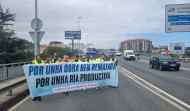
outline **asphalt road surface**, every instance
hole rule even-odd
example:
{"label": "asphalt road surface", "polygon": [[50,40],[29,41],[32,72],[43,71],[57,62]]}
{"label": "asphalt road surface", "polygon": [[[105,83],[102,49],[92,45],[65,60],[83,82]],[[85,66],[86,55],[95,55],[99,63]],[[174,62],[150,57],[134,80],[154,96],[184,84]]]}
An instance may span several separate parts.
{"label": "asphalt road surface", "polygon": [[132,61],[128,60],[124,60],[123,56],[118,56],[119,65],[130,71],[138,76],[156,86],[170,94],[175,97],[189,104],[190,104],[190,71],[189,64],[187,63],[182,63],[182,67],[186,66],[186,70],[183,70],[181,69],[178,71],[171,70],[161,71],[157,69],[154,69],[150,68],[149,64],[148,59],[144,59],[144,57],[140,57],[140,60]]}

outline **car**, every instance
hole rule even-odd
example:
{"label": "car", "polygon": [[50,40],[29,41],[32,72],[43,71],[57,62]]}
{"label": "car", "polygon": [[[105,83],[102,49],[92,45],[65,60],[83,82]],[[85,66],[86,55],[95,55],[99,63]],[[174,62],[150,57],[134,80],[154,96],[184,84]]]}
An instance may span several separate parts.
{"label": "car", "polygon": [[115,54],[117,56],[121,56],[121,51],[116,51]]}
{"label": "car", "polygon": [[109,58],[113,55],[115,55],[115,51],[110,51],[109,54]]}
{"label": "car", "polygon": [[169,55],[165,54],[154,54],[156,55],[152,55],[149,60],[149,64],[151,68],[157,67],[155,68],[157,68],[161,71],[163,71],[163,70],[172,68],[173,69],[176,71],[179,71],[180,67],[180,62]]}
{"label": "car", "polygon": [[135,60],[135,54],[133,50],[124,50],[124,54],[123,52],[124,56],[124,60]]}

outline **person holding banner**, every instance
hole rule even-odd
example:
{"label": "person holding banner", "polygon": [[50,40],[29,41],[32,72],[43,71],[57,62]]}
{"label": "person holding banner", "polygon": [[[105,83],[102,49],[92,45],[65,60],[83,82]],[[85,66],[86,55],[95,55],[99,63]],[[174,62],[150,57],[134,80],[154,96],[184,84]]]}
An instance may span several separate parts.
{"label": "person holding banner", "polygon": [[[43,60],[41,60],[41,56],[37,55],[36,58],[36,60],[33,60],[33,64],[44,64]],[[34,96],[33,101],[39,100],[37,101],[41,101],[41,96],[37,96],[39,97],[35,97]]]}
{"label": "person holding banner", "polygon": [[70,61],[70,62],[74,62],[75,58],[75,56],[73,56]]}
{"label": "person holding banner", "polygon": [[115,59],[114,55],[111,55],[111,57],[110,61],[114,61],[116,64],[117,67],[118,63],[117,59]]}
{"label": "person holding banner", "polygon": [[[68,60],[69,57],[66,55],[63,56],[63,61],[61,62],[71,62],[69,61]],[[63,92],[68,96],[69,96],[69,92]]]}
{"label": "person holding banner", "polygon": [[85,57],[86,56],[82,56],[82,62],[88,62]]}
{"label": "person holding banner", "polygon": [[[96,62],[104,62],[104,58],[103,60],[104,56],[103,54],[100,54],[99,58],[96,59]],[[95,89],[104,89],[102,87],[98,87]]]}
{"label": "person holding banner", "polygon": [[50,64],[51,63],[50,58],[47,57],[45,62],[46,64]]}
{"label": "person holding banner", "polygon": [[55,55],[53,61],[52,59],[52,63],[59,63],[58,57],[59,56]]}
{"label": "person holding banner", "polygon": [[60,58],[58,58],[58,61],[61,62],[63,60]]}
{"label": "person holding banner", "polygon": [[37,55],[35,60],[33,60],[33,64],[44,64],[44,62],[45,61],[41,60],[42,59],[41,56]]}
{"label": "person holding banner", "polygon": [[95,62],[95,59],[94,61],[93,56],[91,56],[89,60],[89,62]]}
{"label": "person holding banner", "polygon": [[104,56],[103,54],[100,54],[99,58],[96,59],[96,62],[104,62],[104,58],[103,60]]}
{"label": "person holding banner", "polygon": [[81,62],[79,59],[79,57],[80,56],[76,55],[74,61],[75,62]]}

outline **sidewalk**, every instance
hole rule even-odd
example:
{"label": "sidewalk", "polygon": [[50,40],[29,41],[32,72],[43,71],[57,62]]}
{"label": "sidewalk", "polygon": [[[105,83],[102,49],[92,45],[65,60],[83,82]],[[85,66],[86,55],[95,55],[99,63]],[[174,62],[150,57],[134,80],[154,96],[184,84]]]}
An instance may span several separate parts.
{"label": "sidewalk", "polygon": [[8,86],[16,83],[25,79],[26,79],[24,75],[16,77],[10,79],[4,80],[0,82],[0,89],[1,89]]}

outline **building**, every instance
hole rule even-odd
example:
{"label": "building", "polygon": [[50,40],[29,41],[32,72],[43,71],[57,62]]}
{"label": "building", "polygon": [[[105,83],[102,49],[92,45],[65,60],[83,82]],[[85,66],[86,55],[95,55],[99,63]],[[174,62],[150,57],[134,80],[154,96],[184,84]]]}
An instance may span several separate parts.
{"label": "building", "polygon": [[133,50],[138,53],[150,53],[152,50],[152,41],[147,39],[128,39],[130,40],[126,40],[120,43],[120,48],[122,51],[127,50]]}
{"label": "building", "polygon": [[158,50],[163,51],[168,51],[168,46],[160,46],[156,47]]}
{"label": "building", "polygon": [[49,43],[49,46],[55,46],[60,45],[64,45],[64,43],[62,42],[57,41],[53,41]]}
{"label": "building", "polygon": [[69,46],[64,44],[64,43],[57,41],[53,41],[48,44],[50,45],[40,45],[40,54],[43,53],[46,48],[50,46],[62,47],[63,48],[69,47]]}
{"label": "building", "polygon": [[46,45],[40,45],[40,54],[43,53],[46,48],[50,46]]}
{"label": "building", "polygon": [[[84,43],[80,43],[80,50],[84,52],[85,54],[87,51],[87,47]],[[79,43],[74,43],[74,49],[79,49]],[[72,50],[72,43],[69,43],[68,45]]]}

